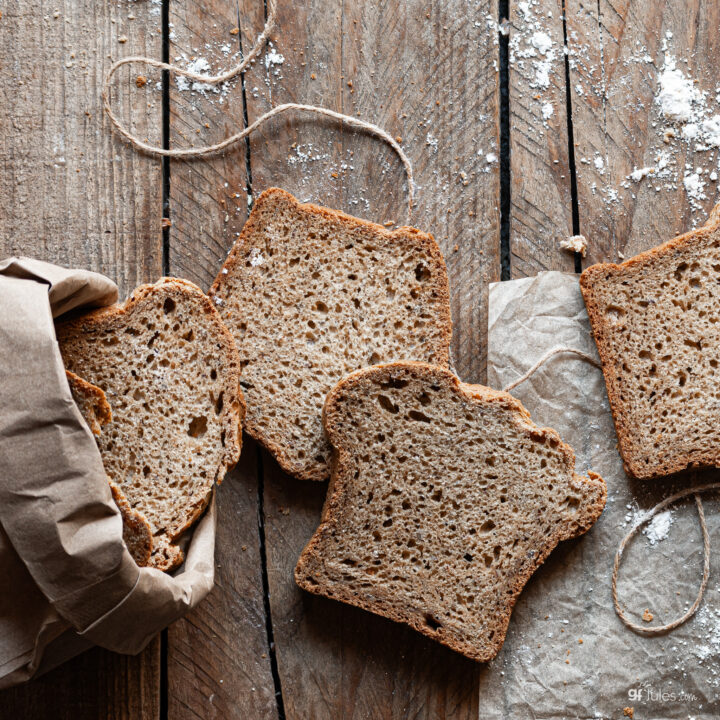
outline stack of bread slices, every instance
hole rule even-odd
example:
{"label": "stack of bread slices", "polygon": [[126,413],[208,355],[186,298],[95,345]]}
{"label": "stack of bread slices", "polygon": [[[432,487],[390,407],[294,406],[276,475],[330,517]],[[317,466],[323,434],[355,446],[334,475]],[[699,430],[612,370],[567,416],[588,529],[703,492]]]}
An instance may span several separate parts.
{"label": "stack of bread slices", "polygon": [[588,531],[605,506],[606,486],[596,474],[576,475],[573,452],[552,430],[535,426],[521,404],[507,393],[461,382],[449,368],[451,325],[449,284],[443,257],[433,237],[412,228],[388,229],[324,208],[301,203],[279,188],[263,192],[207,296],[187,281],[168,279],[137,289],[125,304],[81,316],[58,326],[58,336],[76,400],[96,436],[113,493],[124,520],[126,542],[137,562],[170,571],[182,563],[185,533],[208,503],[212,489],[239,458],[242,428],[266,447],[286,472],[302,481],[331,481],[321,523],[300,558],[294,575],[300,587],[400,621],[476,660],[490,660],[502,645],[513,604],[529,577],[559,541]]}

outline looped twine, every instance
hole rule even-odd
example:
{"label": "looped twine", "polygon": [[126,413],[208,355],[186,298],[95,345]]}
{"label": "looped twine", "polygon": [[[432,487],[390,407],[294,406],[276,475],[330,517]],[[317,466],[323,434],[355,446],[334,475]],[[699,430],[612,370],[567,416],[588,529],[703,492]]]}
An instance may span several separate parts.
{"label": "looped twine", "polygon": [[[637,520],[629,532],[622,540],[615,556],[612,578],[612,594],[615,611],[622,622],[630,629],[637,633],[649,636],[657,635],[671,631],[685,622],[693,616],[700,605],[709,580],[710,566],[710,543],[703,506],[700,497],[701,493],[720,489],[720,483],[712,483],[703,485],[697,485],[677,493],[663,500]],[[634,623],[626,616],[619,603],[617,589],[617,579],[623,552],[630,541],[640,528],[654,517],[660,510],[689,495],[694,495],[703,539],[703,573],[699,591],[693,604],[682,616],[666,624],[659,626],[644,626]]]}
{"label": "looped twine", "polygon": [[121,120],[112,109],[110,101],[110,89],[112,77],[121,66],[134,63],[141,63],[209,85],[215,85],[231,80],[243,72],[262,51],[277,21],[277,0],[268,0],[268,13],[265,25],[252,48],[239,64],[218,75],[204,75],[148,57],[140,56],[129,56],[116,61],[109,69],[104,80],[102,92],[103,107],[116,132],[137,149],[151,156],[188,159],[198,158],[216,154],[244,139],[273,117],[289,111],[304,111],[338,120],[358,130],[364,131],[388,144],[398,156],[403,166],[407,179],[408,189],[407,222],[410,223],[416,186],[411,162],[395,138],[378,126],[360,119],[318,106],[290,103],[277,106],[261,116],[247,127],[217,143],[197,148],[168,149],[146,143],[124,126]]}
{"label": "looped twine", "polygon": [[573,348],[560,346],[549,351],[538,360],[533,366],[517,379],[503,388],[504,392],[508,392],[528,379],[545,363],[551,358],[558,354],[565,353],[574,354],[578,356],[582,359],[598,368],[602,368],[601,363],[587,353]]}

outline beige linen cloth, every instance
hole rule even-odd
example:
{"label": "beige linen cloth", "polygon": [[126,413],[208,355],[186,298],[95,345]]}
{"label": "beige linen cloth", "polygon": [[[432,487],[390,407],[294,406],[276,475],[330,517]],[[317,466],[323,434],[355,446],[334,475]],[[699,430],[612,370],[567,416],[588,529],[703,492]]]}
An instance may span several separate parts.
{"label": "beige linen cloth", "polygon": [[212,589],[214,574],[215,515],[214,501],[192,535],[184,565],[172,576],[153,569],[137,567],[123,544],[121,518],[112,498],[96,443],[72,399],[55,336],[53,319],[76,309],[109,305],[117,300],[117,288],[108,278],[93,272],[68,269],[26,258],[11,258],[0,262],[0,688],[8,687],[42,673],[93,645],[128,654],[139,653],[157,632],[195,606]]}

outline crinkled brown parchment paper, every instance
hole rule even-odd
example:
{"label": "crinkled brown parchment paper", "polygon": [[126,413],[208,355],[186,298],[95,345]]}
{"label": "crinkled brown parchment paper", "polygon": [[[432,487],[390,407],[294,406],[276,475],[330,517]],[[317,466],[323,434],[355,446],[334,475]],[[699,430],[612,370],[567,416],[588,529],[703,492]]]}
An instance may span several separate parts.
{"label": "crinkled brown parchment paper", "polygon": [[[624,718],[624,708],[632,708],[635,720],[689,718],[703,720],[720,717],[720,505],[711,494],[703,496],[711,542],[715,544],[709,585],[703,604],[695,617],[666,637],[642,637],[628,630],[616,616],[612,604],[610,582],[615,550],[637,516],[677,489],[693,484],[697,477],[693,474],[650,484],[633,481],[626,476],[616,446],[616,438],[601,371],[576,356],[565,354],[551,358],[534,376],[511,392],[525,404],[535,422],[555,428],[575,450],[578,471],[596,470],[608,484],[608,504],[599,521],[584,537],[560,544],[527,585],[514,610],[505,644],[497,658],[480,670],[480,719]],[[576,275],[548,272],[533,278],[494,284],[490,287],[488,355],[488,384],[498,389],[513,381],[549,350],[562,344],[597,356]],[[702,572],[702,539],[692,498],[677,505],[650,531],[638,535],[624,557],[618,586],[620,598],[636,623],[648,608],[656,625],[676,618],[695,599]],[[717,471],[703,474],[702,481],[718,480]]]}

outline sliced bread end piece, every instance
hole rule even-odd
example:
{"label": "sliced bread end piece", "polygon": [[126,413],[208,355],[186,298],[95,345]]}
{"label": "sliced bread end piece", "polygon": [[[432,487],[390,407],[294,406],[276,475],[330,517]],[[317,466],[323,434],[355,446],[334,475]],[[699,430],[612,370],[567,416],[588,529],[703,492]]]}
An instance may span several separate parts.
{"label": "sliced bread end piece", "polygon": [[221,482],[227,470],[236,463],[240,453],[244,401],[239,385],[239,362],[233,340],[209,299],[194,284],[169,277],[136,289],[126,303],[84,315],[60,324],[57,330],[62,355],[67,367],[103,390],[112,409],[113,421],[97,440],[108,476],[133,509],[142,513],[152,529],[152,553],[148,566],[171,571],[183,561],[183,554],[176,541],[198,518],[210,500],[213,484]]}
{"label": "sliced bread end piece", "polygon": [[295,573],[296,583],[307,591],[346,602],[410,626],[472,659],[485,662],[496,655],[503,643],[512,608],[523,586],[559,541],[585,533],[600,516],[606,501],[606,485],[595,472],[584,478],[574,472],[574,454],[552,429],[536,427],[519,401],[507,393],[460,382],[449,370],[420,363],[398,363],[360,370],[341,381],[328,396],[324,411],[324,424],[335,451],[333,472],[321,524],[299,558]]}
{"label": "sliced bread end piece", "polygon": [[[132,508],[123,494],[116,485],[108,480],[113,499],[121,514],[123,526],[123,539],[131,555],[138,566],[146,566],[150,558],[152,549],[152,534],[150,526],[143,514]],[[102,389],[84,380],[75,374],[66,370],[66,375],[74,401],[94,435],[99,436],[102,431],[102,427],[111,421],[112,417],[110,406]]]}
{"label": "sliced bread end piece", "polygon": [[651,479],[697,467],[720,466],[720,393],[717,388],[718,356],[720,343],[720,208],[718,204],[705,225],[619,264],[595,264],[581,273],[580,284],[602,365],[621,455],[627,472],[638,479]]}
{"label": "sliced bread end piece", "polygon": [[66,369],[66,375],[73,399],[94,436],[100,436],[102,426],[112,421],[112,412],[104,392],[98,387],[86,381],[74,373]]}
{"label": "sliced bread end piece", "polygon": [[235,339],[243,368],[241,381],[247,400],[246,430],[272,453],[284,470],[300,479],[324,480],[329,477],[330,448],[324,436],[321,419],[323,403],[327,394],[342,377],[359,368],[395,360],[422,360],[447,367],[452,330],[447,272],[441,251],[432,236],[412,228],[389,229],[332,210],[300,202],[283,190],[273,188],[260,195],[243,230],[209,293]]}

